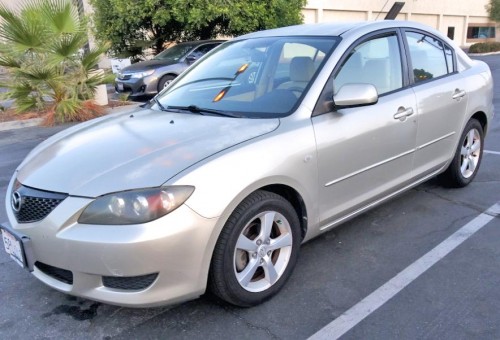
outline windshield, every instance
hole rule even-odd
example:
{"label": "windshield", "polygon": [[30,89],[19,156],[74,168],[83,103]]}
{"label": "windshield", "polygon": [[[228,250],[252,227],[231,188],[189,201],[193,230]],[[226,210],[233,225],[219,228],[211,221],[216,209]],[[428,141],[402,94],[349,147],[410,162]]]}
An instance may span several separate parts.
{"label": "windshield", "polygon": [[270,118],[283,117],[291,113],[306,92],[316,75],[340,39],[333,37],[271,37],[241,40],[225,43],[210,53],[205,58],[182,75],[179,80],[156,97],[158,104],[152,104],[152,109],[189,108],[192,113],[208,110],[231,113],[237,117]]}
{"label": "windshield", "polygon": [[191,44],[178,44],[163,51],[157,55],[152,59],[157,60],[170,60],[174,61],[178,60],[183,57],[186,53],[190,51],[195,45]]}

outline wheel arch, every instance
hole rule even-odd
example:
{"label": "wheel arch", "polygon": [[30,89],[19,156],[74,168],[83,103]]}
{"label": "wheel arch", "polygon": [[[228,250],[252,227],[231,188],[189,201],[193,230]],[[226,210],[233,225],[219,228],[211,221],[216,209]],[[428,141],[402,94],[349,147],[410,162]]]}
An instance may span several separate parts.
{"label": "wheel arch", "polygon": [[169,72],[165,72],[167,73],[161,75],[160,78],[160,79],[166,76],[172,76],[176,77],[180,75],[174,72],[170,71]]}
{"label": "wheel arch", "polygon": [[453,148],[448,160],[445,165],[441,168],[439,172],[439,176],[442,176],[444,172],[448,169],[452,161],[455,154],[457,148],[460,142],[460,136],[470,120],[473,119],[477,120],[480,124],[483,130],[484,137],[486,137],[487,130],[488,126],[488,117],[486,113],[479,108],[477,108],[474,113],[469,118],[465,117],[464,121],[463,126],[460,131],[456,140],[455,148]]}
{"label": "wheel arch", "polygon": [[293,188],[289,186],[282,184],[272,184],[260,188],[254,191],[261,190],[272,192],[282,197],[288,201],[293,207],[296,212],[300,222],[301,234],[303,240],[307,232],[308,224],[308,220],[307,211],[304,200],[300,194]]}
{"label": "wheel arch", "polygon": [[163,78],[170,76],[174,77],[174,79],[178,77],[180,75],[170,71],[167,72],[158,77],[157,85],[157,89],[159,93],[162,89],[160,89],[160,84]]}
{"label": "wheel arch", "polygon": [[280,181],[275,178],[272,181],[269,177],[265,182],[255,183],[244,190],[237,196],[233,198],[232,202],[228,204],[225,210],[219,217],[205,250],[205,257],[200,274],[200,284],[203,284],[205,289],[208,281],[208,277],[210,266],[217,241],[229,217],[239,204],[247,197],[257,191],[262,190],[271,192],[281,196],[290,202],[296,212],[300,222],[301,234],[302,241],[306,235],[309,225],[310,216],[306,205],[307,199],[304,199],[302,194],[293,186],[289,184],[285,184],[286,181]]}
{"label": "wheel arch", "polygon": [[483,111],[478,111],[472,115],[470,119],[474,119],[478,120],[481,125],[483,129],[484,134],[486,135],[487,130],[488,126],[488,119],[486,115]]}

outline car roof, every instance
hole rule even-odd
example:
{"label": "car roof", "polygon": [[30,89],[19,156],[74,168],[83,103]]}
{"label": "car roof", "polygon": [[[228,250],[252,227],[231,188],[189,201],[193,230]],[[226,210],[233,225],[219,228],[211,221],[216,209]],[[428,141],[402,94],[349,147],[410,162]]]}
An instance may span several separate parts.
{"label": "car roof", "polygon": [[199,45],[207,43],[222,43],[228,40],[224,40],[214,39],[212,40],[201,40],[189,41],[181,42],[175,45]]}
{"label": "car roof", "polygon": [[262,31],[252,33],[241,36],[235,39],[242,39],[262,37],[283,36],[340,36],[352,32],[364,31],[368,32],[380,29],[398,27],[409,27],[421,29],[428,31],[432,33],[442,35],[430,27],[416,22],[396,20],[380,20],[378,21],[328,22],[324,23],[297,25]]}
{"label": "car roof", "polygon": [[252,38],[269,37],[304,36],[323,36],[327,37],[336,36],[340,36],[344,38],[350,37],[359,37],[378,30],[390,28],[412,28],[425,31],[447,42],[450,46],[454,46],[457,55],[463,63],[470,65],[472,62],[465,52],[460,48],[450,39],[437,30],[429,26],[417,22],[400,20],[381,20],[377,21],[329,22],[323,23],[296,25],[251,33],[238,37],[232,40],[240,40]]}

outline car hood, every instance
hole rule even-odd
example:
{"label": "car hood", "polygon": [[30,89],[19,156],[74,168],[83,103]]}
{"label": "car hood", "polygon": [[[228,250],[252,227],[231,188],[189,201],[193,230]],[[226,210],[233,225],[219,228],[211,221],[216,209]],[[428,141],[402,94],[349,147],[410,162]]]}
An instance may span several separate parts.
{"label": "car hood", "polygon": [[279,119],[259,119],[231,118],[184,113],[172,113],[143,109],[105,117],[75,126],[51,137],[32,151],[17,169],[17,180],[26,186],[51,191],[86,197],[96,197],[107,193],[140,188],[157,187],[185,169],[214,154],[237,144],[273,131],[279,126]]}
{"label": "car hood", "polygon": [[155,69],[165,66],[172,65],[180,62],[178,61],[180,60],[158,60],[153,59],[149,60],[143,61],[136,63],[135,63],[126,67],[121,70],[121,73],[127,74],[128,73],[146,71],[146,70]]}

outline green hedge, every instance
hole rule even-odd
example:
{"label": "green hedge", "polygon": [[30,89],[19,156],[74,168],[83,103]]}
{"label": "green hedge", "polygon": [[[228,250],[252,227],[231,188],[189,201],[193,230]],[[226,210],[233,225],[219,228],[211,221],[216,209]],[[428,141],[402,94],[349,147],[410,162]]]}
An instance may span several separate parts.
{"label": "green hedge", "polygon": [[500,42],[486,42],[484,43],[476,43],[470,46],[469,51],[469,53],[482,53],[495,52],[500,51]]}

